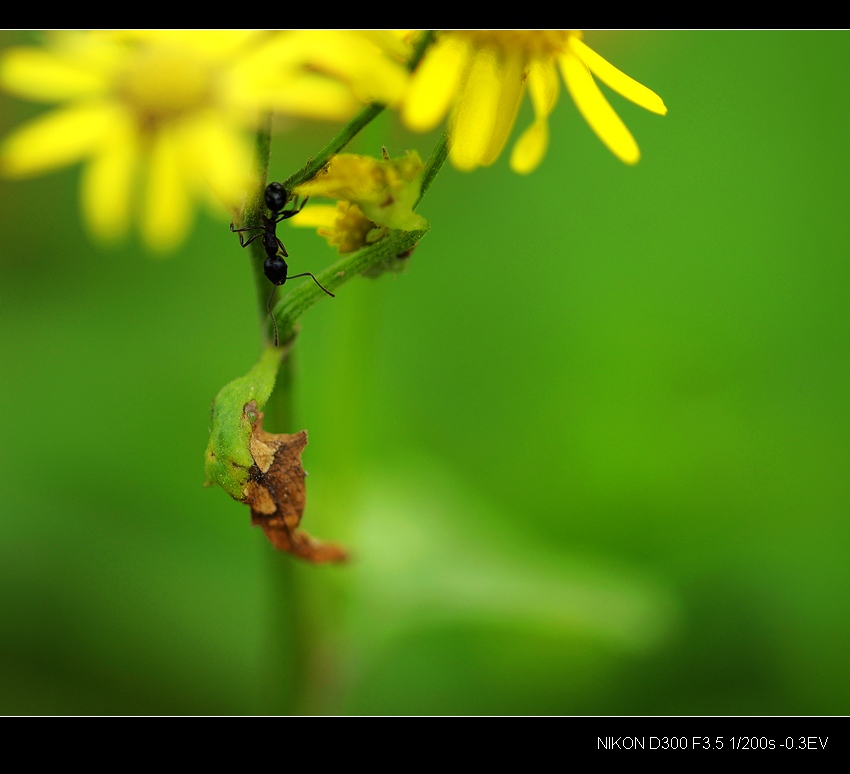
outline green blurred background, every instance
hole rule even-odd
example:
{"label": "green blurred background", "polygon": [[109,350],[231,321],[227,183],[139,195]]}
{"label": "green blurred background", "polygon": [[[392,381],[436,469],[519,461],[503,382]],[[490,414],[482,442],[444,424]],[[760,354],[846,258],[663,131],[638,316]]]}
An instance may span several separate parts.
{"label": "green blurred background", "polygon": [[[134,237],[115,249],[96,247],[80,227],[77,167],[23,182],[2,181],[0,491],[0,712],[5,713],[752,713],[842,713],[850,712],[850,527],[848,523],[850,284],[850,107],[846,98],[850,37],[846,32],[588,32],[590,47],[663,96],[670,114],[662,119],[610,95],[644,152],[634,169],[621,164],[596,140],[564,92],[551,121],[552,146],[541,167],[528,178],[510,174],[506,159],[469,175],[445,167],[419,209],[433,224],[403,275],[353,281],[305,315],[298,348],[297,425],[309,431],[307,532],[350,545],[356,559],[347,567],[313,568],[275,554],[242,505],[201,485],[212,398],[224,383],[248,371],[260,351],[249,259],[223,221],[202,215],[183,250],[163,261],[149,257]],[[272,178],[286,177],[334,133],[334,126],[283,125],[273,144]],[[437,136],[410,136],[387,114],[359,138],[355,151],[429,154]],[[318,271],[335,256],[314,233],[287,227],[283,231],[294,271]],[[0,105],[2,135],[43,109],[3,96]]]}

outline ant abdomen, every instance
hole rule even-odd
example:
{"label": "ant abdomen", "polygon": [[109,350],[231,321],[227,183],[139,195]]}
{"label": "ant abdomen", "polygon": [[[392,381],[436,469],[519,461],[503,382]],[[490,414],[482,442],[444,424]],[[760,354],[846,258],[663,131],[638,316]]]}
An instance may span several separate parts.
{"label": "ant abdomen", "polygon": [[279,286],[285,283],[287,279],[288,266],[284,260],[278,256],[266,258],[264,262],[264,273],[268,280],[274,285]]}

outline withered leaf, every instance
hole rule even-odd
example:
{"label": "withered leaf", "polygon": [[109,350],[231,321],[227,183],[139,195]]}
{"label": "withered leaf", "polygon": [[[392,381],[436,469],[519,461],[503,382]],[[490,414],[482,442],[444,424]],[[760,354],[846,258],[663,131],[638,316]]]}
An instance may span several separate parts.
{"label": "withered leaf", "polygon": [[249,481],[245,491],[245,501],[251,508],[252,524],[261,526],[274,547],[315,563],[344,561],[348,554],[342,547],[316,540],[298,529],[306,506],[305,473],[301,461],[301,455],[307,443],[307,431],[291,434],[271,434],[262,429],[263,414],[258,412],[251,436],[250,449],[254,463],[249,471]]}

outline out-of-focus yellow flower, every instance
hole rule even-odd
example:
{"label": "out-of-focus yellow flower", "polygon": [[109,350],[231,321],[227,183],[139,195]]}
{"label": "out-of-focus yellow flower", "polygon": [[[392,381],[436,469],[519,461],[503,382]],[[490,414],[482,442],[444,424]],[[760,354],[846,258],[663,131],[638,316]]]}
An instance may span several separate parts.
{"label": "out-of-focus yellow flower", "polygon": [[557,103],[560,75],[581,114],[603,142],[621,160],[632,165],[640,159],[640,150],[631,134],[605,98],[593,79],[593,75],[621,95],[646,109],[663,116],[668,111],[660,97],[610,64],[585,44],[579,31],[461,31],[441,33],[415,72],[401,111],[407,126],[420,131],[431,130],[451,108],[450,131],[452,139],[450,157],[456,167],[466,171],[491,164],[498,158],[512,130],[527,82],[536,118],[513,145],[510,167],[518,173],[529,173],[539,165],[547,150],[549,139],[548,117]]}
{"label": "out-of-focus yellow flower", "polygon": [[339,120],[348,118],[365,99],[397,104],[408,79],[403,65],[380,50],[399,46],[395,41],[344,32],[318,32],[150,31],[115,33],[64,33],[51,36],[47,48],[21,47],[7,50],[0,61],[0,87],[19,96],[61,106],[17,130],[0,146],[0,166],[7,176],[29,176],[82,160],[85,164],[82,179],[82,207],[85,221],[96,236],[107,239],[126,233],[132,213],[137,213],[144,241],[155,249],[171,249],[186,237],[198,199],[223,204],[233,212],[239,210],[253,175],[252,133],[262,113],[281,112],[312,118]]}
{"label": "out-of-focus yellow flower", "polygon": [[310,181],[296,187],[294,192],[302,196],[320,196],[340,200],[336,206],[322,205],[308,206],[291,221],[293,225],[313,227],[342,253],[350,252],[377,241],[389,228],[409,231],[425,228],[427,221],[412,210],[420,195],[424,165],[416,151],[410,151],[396,159],[385,158],[381,159],[352,154],[340,154],[334,157],[325,170]]}

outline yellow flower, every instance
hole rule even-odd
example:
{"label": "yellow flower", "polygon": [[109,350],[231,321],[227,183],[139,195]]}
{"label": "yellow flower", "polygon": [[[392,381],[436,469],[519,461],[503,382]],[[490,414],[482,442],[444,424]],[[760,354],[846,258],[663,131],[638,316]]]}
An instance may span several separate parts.
{"label": "yellow flower", "polygon": [[339,154],[334,156],[324,171],[311,180],[296,187],[294,192],[303,196],[320,196],[344,200],[357,204],[366,216],[379,225],[408,231],[423,228],[426,221],[412,210],[419,198],[424,165],[416,151],[408,151],[402,156],[391,160],[387,154],[381,159],[354,154]]}
{"label": "yellow flower", "polygon": [[0,146],[0,168],[9,176],[29,176],[82,160],[85,164],[81,183],[82,210],[87,224],[96,236],[109,240],[126,232],[132,213],[137,213],[145,243],[156,249],[171,249],[186,237],[198,199],[223,204],[232,211],[238,211],[253,174],[252,134],[262,113],[277,111],[313,118],[339,120],[348,118],[364,99],[376,99],[391,104],[399,101],[408,77],[401,63],[384,55],[378,44],[386,41],[353,33],[278,33],[219,31],[155,31],[115,33],[68,33],[51,36],[48,48],[21,47],[8,50],[0,60],[0,87],[21,97],[62,105],[16,131]]}
{"label": "yellow flower", "polygon": [[319,227],[319,234],[325,237],[331,245],[337,246],[340,253],[350,252],[378,240],[389,228],[410,231],[425,228],[428,222],[412,210],[420,196],[424,165],[416,151],[410,151],[395,159],[390,159],[386,153],[383,159],[353,154],[337,154],[324,171],[311,180],[296,187],[293,192],[302,196],[320,196],[340,200],[336,207],[321,205],[309,207],[293,219],[293,225]]}
{"label": "yellow flower", "polygon": [[511,169],[522,174],[533,171],[545,156],[549,140],[548,117],[557,103],[560,75],[581,114],[603,142],[620,160],[633,165],[641,156],[636,142],[596,85],[593,75],[625,98],[654,113],[666,115],[666,108],[660,97],[610,64],[585,44],[579,31],[459,31],[442,33],[415,72],[402,109],[402,117],[410,128],[424,132],[435,127],[450,109],[451,159],[457,168],[468,170],[491,164],[498,158],[512,130],[527,82],[536,118],[514,144],[510,161]]}

